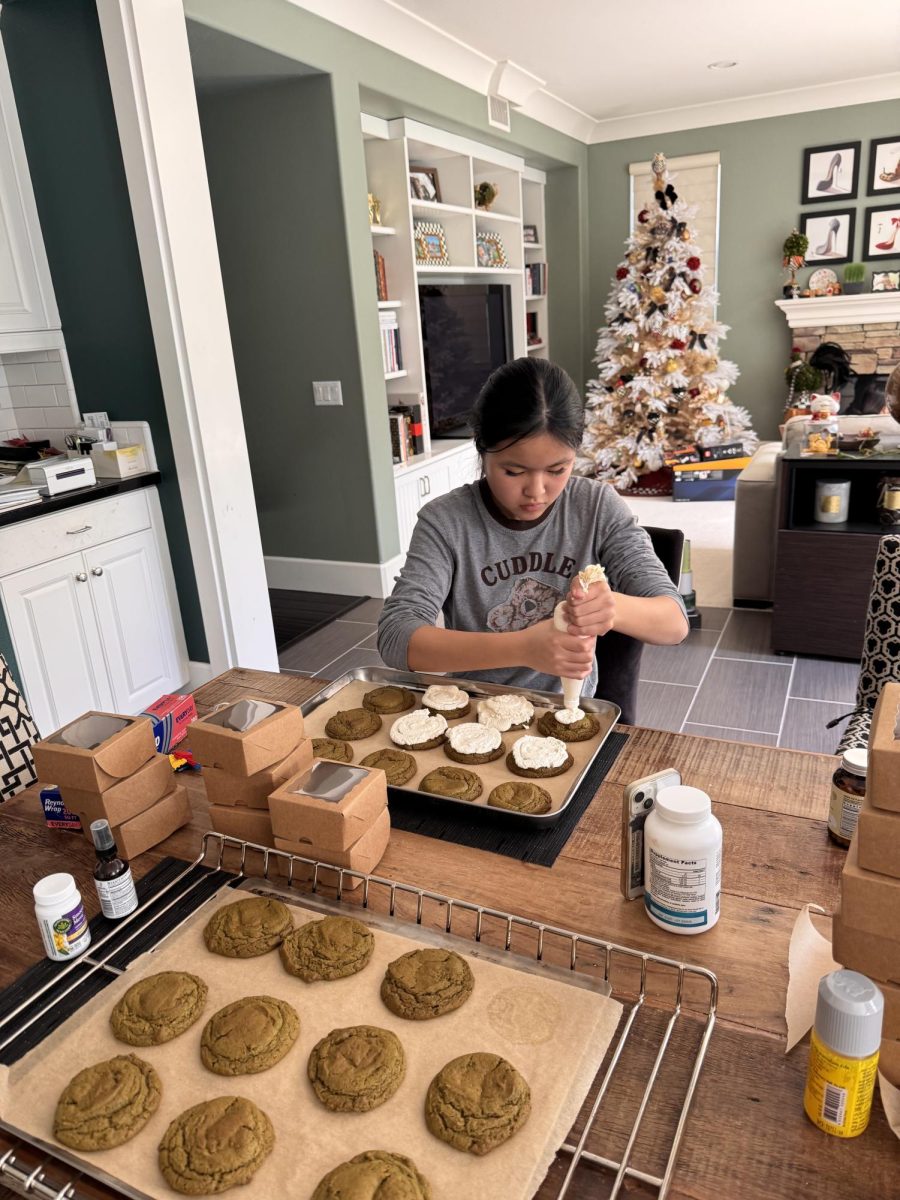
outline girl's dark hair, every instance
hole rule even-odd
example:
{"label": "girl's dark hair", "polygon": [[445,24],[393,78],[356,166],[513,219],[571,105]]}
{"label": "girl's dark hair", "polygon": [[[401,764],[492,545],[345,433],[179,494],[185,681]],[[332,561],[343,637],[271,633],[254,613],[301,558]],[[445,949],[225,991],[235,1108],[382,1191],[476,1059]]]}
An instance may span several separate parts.
{"label": "girl's dark hair", "polygon": [[547,433],[576,451],[580,447],[584,429],[584,403],[573,381],[562,368],[542,358],[521,357],[506,363],[491,374],[484,385],[469,415],[469,422],[479,454],[483,455],[498,448],[537,434]]}

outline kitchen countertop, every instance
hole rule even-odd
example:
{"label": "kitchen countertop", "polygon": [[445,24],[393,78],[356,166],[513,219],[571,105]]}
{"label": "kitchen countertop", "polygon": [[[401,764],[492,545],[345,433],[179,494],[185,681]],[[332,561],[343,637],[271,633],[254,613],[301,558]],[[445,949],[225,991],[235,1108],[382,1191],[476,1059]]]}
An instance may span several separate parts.
{"label": "kitchen countertop", "polygon": [[0,511],[0,527],[11,525],[90,502],[157,484],[161,478],[160,471],[151,471],[125,479],[103,479],[90,486],[73,490],[54,497],[46,497],[34,504],[15,508],[7,512]]}

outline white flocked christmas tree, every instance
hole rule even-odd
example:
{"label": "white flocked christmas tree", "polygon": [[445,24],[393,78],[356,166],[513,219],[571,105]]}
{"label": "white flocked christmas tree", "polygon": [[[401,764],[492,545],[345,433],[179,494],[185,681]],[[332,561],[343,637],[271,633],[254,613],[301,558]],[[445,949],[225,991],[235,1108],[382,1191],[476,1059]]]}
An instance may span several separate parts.
{"label": "white flocked christmas tree", "polygon": [[599,332],[594,361],[599,373],[587,386],[587,420],[585,437],[576,466],[578,473],[611,482],[622,491],[638,485],[639,478],[663,467],[667,455],[688,448],[742,440],[747,454],[758,444],[746,410],[731,403],[726,393],[739,374],[735,364],[719,357],[718,345],[728,328],[715,320],[716,293],[703,282],[704,265],[689,222],[696,211],[676,195],[663,154],[653,157],[654,203],[639,212],[636,229],[627,242],[627,253],[615,273],[605,311],[607,323]]}

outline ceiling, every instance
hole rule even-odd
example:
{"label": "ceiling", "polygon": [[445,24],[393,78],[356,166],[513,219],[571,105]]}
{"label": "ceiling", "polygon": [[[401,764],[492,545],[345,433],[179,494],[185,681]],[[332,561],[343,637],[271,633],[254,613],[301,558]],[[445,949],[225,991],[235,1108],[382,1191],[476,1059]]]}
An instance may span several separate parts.
{"label": "ceiling", "polygon": [[[459,82],[486,93],[497,64],[508,60],[529,74],[514,80],[521,111],[588,142],[900,97],[900,0],[864,0],[855,6],[842,0],[684,0],[677,5],[668,0],[555,0],[387,0],[290,0]],[[732,70],[710,70],[709,62],[736,60]]]}

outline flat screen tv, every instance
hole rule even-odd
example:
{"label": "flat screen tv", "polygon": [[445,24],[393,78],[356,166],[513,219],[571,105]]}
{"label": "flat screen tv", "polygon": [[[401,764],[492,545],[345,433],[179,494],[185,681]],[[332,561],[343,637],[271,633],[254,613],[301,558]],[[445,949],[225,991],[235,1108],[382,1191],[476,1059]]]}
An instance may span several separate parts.
{"label": "flat screen tv", "polygon": [[510,287],[498,284],[447,284],[421,284],[418,290],[424,353],[426,393],[432,438],[457,438],[471,436],[466,418],[489,373],[512,358]]}

